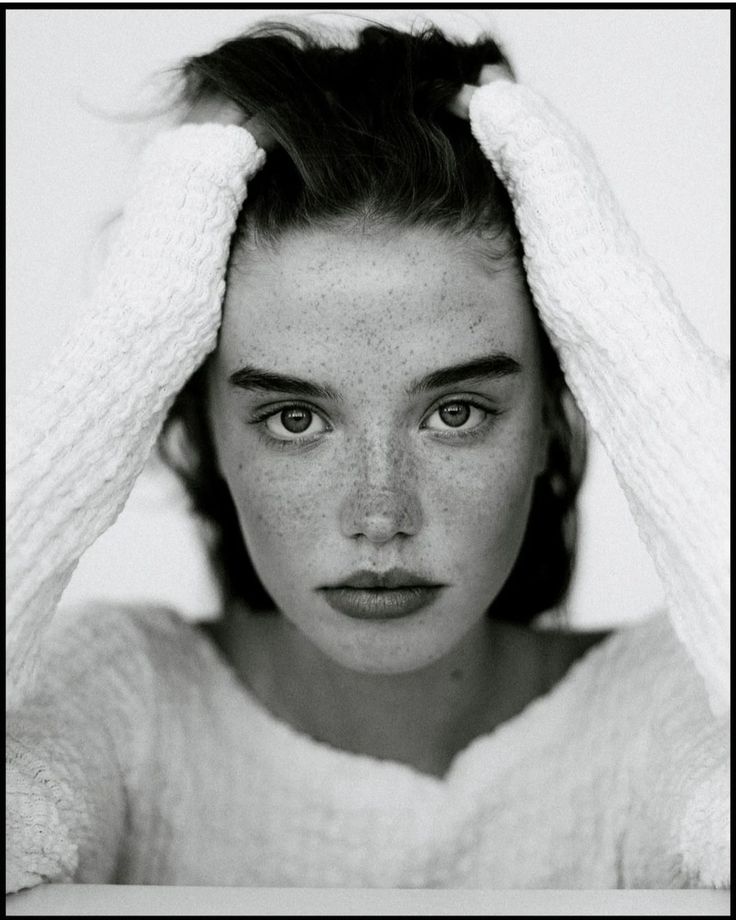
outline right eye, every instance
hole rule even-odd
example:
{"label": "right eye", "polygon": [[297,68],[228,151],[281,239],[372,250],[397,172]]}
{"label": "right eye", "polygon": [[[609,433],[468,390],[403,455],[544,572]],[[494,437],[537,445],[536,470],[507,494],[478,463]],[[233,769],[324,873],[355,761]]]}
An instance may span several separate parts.
{"label": "right eye", "polygon": [[279,441],[296,441],[316,435],[328,430],[326,422],[317,414],[305,406],[294,405],[283,408],[263,419],[264,426],[270,435]]}

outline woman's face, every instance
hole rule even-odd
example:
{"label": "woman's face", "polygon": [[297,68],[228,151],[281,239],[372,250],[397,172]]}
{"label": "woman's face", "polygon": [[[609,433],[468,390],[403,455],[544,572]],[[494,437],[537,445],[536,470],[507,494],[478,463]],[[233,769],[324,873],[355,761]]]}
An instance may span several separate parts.
{"label": "woman's face", "polygon": [[230,271],[219,343],[209,371],[209,406],[219,466],[233,496],[244,538],[258,576],[284,616],[331,660],[357,671],[388,674],[408,672],[440,660],[477,627],[511,571],[523,538],[536,476],[545,469],[547,448],[539,347],[533,309],[517,268],[510,260],[490,271],[473,245],[420,229],[375,233],[319,231],[283,237],[276,249],[249,253]]}

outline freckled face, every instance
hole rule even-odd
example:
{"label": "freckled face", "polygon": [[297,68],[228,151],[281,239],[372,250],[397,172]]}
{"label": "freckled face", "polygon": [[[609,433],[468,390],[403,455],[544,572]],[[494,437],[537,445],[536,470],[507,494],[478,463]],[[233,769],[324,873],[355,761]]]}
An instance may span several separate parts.
{"label": "freckled face", "polygon": [[[220,468],[230,488],[248,550],[260,578],[285,618],[332,660],[357,671],[388,674],[412,671],[443,658],[477,627],[509,575],[522,542],[536,476],[545,469],[547,444],[538,340],[530,301],[513,265],[490,273],[470,247],[424,229],[371,235],[324,231],[287,236],[274,251],[251,253],[230,271],[219,344],[210,367],[209,394],[211,419]],[[410,615],[388,620],[357,619],[332,608],[321,590],[360,570],[382,571],[399,566],[443,586],[432,603]],[[245,367],[308,381],[328,392],[295,394],[233,385],[231,375]],[[503,373],[436,385],[427,375],[498,354],[511,359]]]}

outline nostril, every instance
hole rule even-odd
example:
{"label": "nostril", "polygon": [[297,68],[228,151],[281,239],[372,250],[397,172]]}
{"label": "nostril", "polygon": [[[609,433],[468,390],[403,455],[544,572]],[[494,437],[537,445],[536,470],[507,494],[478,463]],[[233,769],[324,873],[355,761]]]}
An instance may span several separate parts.
{"label": "nostril", "polygon": [[376,543],[386,542],[399,534],[410,536],[416,533],[421,525],[421,514],[418,498],[409,492],[384,490],[370,494],[363,492],[351,497],[343,504],[341,525],[343,533],[348,536],[363,536]]}
{"label": "nostril", "polygon": [[406,535],[406,524],[396,516],[378,515],[373,515],[366,519],[362,528],[362,534],[373,543],[383,543],[387,542],[400,534]]}

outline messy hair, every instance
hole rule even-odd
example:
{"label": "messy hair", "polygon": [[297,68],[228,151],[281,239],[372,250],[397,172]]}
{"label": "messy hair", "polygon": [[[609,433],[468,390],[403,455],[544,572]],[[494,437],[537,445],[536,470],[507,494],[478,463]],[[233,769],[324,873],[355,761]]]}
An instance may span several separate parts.
{"label": "messy hair", "polygon": [[[483,65],[502,63],[513,77],[513,69],[495,41],[486,35],[470,43],[451,39],[434,26],[408,32],[373,23],[360,29],[347,44],[320,30],[290,23],[264,23],[206,53],[186,60],[180,69],[182,102],[189,106],[223,97],[237,104],[247,116],[255,115],[276,142],[261,170],[251,179],[231,247],[231,262],[250,246],[270,246],[290,231],[346,226],[426,227],[482,245],[491,265],[514,261],[523,276],[523,249],[509,196],[472,134],[469,123],[447,108],[463,85],[476,83]],[[555,352],[538,322],[550,439],[547,470],[537,478],[524,539],[510,576],[496,598],[489,598],[490,616],[525,624],[541,613],[559,607],[569,588],[574,568],[577,522],[576,501],[585,468],[586,438],[583,419],[567,387]],[[219,472],[207,411],[204,365],[177,395],[158,443],[164,459],[183,481],[194,511],[204,523],[209,554],[227,603],[237,599],[256,612],[276,609],[251,563],[227,484]]]}

